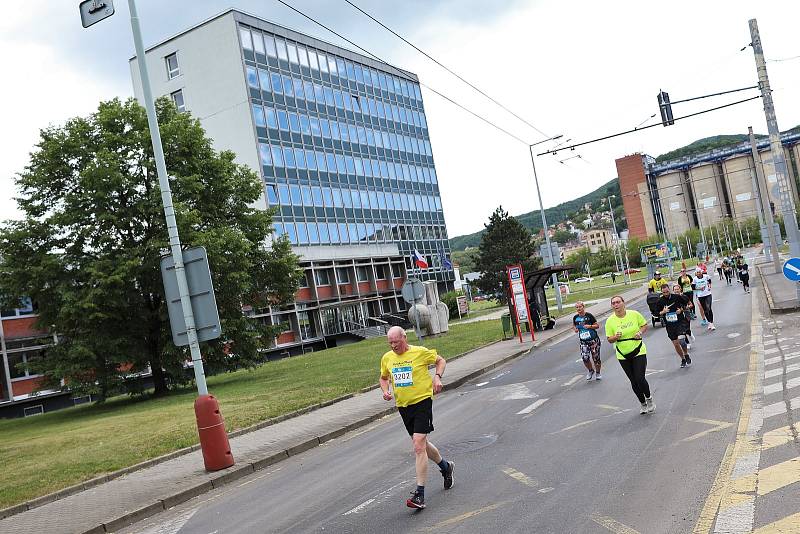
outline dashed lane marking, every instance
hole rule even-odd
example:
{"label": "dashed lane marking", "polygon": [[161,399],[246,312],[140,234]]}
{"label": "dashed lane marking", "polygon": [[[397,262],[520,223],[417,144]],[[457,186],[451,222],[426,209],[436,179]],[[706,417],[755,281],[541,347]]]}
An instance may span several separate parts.
{"label": "dashed lane marking", "polygon": [[517,416],[518,415],[530,414],[534,410],[546,402],[549,398],[542,398],[544,399],[539,399],[534,402],[528,406],[517,412]]}
{"label": "dashed lane marking", "polygon": [[800,524],[800,512],[799,512],[774,522],[756,529],[753,532],[753,534],[787,534],[796,533]]}
{"label": "dashed lane marking", "polygon": [[790,460],[782,462],[760,470],[758,474],[757,495],[762,496],[797,482],[800,481],[800,456]]}
{"label": "dashed lane marking", "polygon": [[750,345],[750,341],[741,345],[729,348],[723,348],[715,349],[704,351],[706,353],[712,353],[721,352],[730,353],[735,352],[744,348]]}
{"label": "dashed lane marking", "polygon": [[794,441],[797,430],[796,428],[793,433],[791,424],[765,433],[762,438],[762,450],[765,450],[780,446]]}
{"label": "dashed lane marking", "polygon": [[590,517],[594,522],[617,534],[639,534],[638,531],[611,518],[606,516],[602,516],[595,514]]}
{"label": "dashed lane marking", "polygon": [[538,490],[538,493],[543,493],[541,494],[547,493],[554,490],[556,488],[550,487],[546,487]]}
{"label": "dashed lane marking", "polygon": [[360,504],[346,512],[343,515],[357,514],[358,513],[364,509],[370,504],[374,502],[376,500],[373,498],[371,498],[366,501]]}
{"label": "dashed lane marking", "polygon": [[604,404],[597,404],[594,406],[601,408],[612,411],[618,411],[622,410],[622,408],[616,406]]}
{"label": "dashed lane marking", "polygon": [[717,380],[710,382],[709,385],[718,383],[720,382],[729,380],[746,374],[748,373],[745,371],[739,371],[737,372],[726,372],[726,376]]}
{"label": "dashed lane marking", "polygon": [[654,369],[650,370],[648,370],[645,374],[646,377],[649,376],[659,373],[664,372],[664,370]]}
{"label": "dashed lane marking", "polygon": [[716,432],[731,427],[733,423],[690,417],[685,417],[685,420],[704,424],[711,425],[712,427],[688,437],[681,439],[679,443],[687,442],[695,440],[705,436],[713,432]]}
{"label": "dashed lane marking", "polygon": [[764,389],[764,394],[767,395],[773,394],[782,391],[791,389],[800,386],[800,377],[790,379],[786,381],[785,389],[782,382],[779,382],[765,386]]}
{"label": "dashed lane marking", "polygon": [[511,385],[498,387],[501,391],[501,400],[517,400],[535,398],[539,396],[530,390],[525,384],[509,384]]}
{"label": "dashed lane marking", "polygon": [[583,375],[576,375],[568,381],[561,385],[565,387],[571,386],[583,378]]}
{"label": "dashed lane marking", "polygon": [[481,387],[489,383],[487,382],[482,382],[477,384],[476,383],[475,387]]}
{"label": "dashed lane marking", "polygon": [[403,480],[382,491],[358,505],[342,514],[344,516],[352,514],[357,514],[364,510],[371,504],[376,502],[380,502],[396,489],[411,482],[411,480]]}
{"label": "dashed lane marking", "polygon": [[530,487],[536,487],[540,484],[537,481],[529,477],[523,473],[509,467],[502,470],[505,474],[523,484]]}
{"label": "dashed lane marking", "polygon": [[561,429],[557,431],[549,433],[549,435],[553,435],[568,431],[577,428],[591,424],[598,419],[592,419],[590,420],[584,421]]}
{"label": "dashed lane marking", "polygon": [[426,529],[428,531],[432,531],[459,523],[465,520],[483,513],[491,511],[508,504],[508,500],[503,502],[497,503],[481,508],[456,516],[431,526]]}

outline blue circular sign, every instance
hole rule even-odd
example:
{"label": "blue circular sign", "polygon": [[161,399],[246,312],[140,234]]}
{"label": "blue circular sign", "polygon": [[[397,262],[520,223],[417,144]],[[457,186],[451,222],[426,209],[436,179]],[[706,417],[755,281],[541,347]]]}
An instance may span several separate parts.
{"label": "blue circular sign", "polygon": [[800,281],[800,258],[794,257],[796,258],[791,258],[786,261],[783,266],[783,273],[785,277],[791,281],[795,281],[796,282]]}

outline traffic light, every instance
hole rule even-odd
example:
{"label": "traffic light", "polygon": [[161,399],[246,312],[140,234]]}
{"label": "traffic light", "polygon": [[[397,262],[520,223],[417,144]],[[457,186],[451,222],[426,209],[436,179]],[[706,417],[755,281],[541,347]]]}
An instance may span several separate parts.
{"label": "traffic light", "polygon": [[661,116],[662,120],[662,125],[666,127],[674,124],[673,114],[672,112],[671,105],[668,93],[660,91],[657,97]]}

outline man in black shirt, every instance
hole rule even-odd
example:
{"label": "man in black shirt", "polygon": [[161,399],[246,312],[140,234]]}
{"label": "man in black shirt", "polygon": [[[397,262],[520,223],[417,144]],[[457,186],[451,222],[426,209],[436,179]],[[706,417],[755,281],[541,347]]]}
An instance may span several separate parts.
{"label": "man in black shirt", "polygon": [[685,316],[684,312],[688,303],[686,296],[671,294],[669,284],[661,287],[661,298],[658,304],[658,308],[660,308],[660,315],[664,317],[666,326],[667,335],[672,342],[677,354],[681,359],[681,367],[684,368],[688,365],[691,365],[691,359],[686,348],[684,340],[679,340],[679,336],[685,336],[687,332],[686,324],[688,321]]}

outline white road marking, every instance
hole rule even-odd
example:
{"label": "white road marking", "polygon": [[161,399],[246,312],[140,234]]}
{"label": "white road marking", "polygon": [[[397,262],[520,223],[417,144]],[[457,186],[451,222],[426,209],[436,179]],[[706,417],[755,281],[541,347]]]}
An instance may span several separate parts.
{"label": "white road marking", "polygon": [[[784,374],[784,368],[778,368],[776,369],[771,369],[764,372],[764,378],[767,379],[775,377]],[[791,373],[795,371],[800,370],[800,362],[795,364],[787,365],[785,369],[785,374]]]}
{"label": "white road marking", "polygon": [[664,372],[664,370],[660,370],[654,369],[646,372],[645,376],[648,376],[662,372]]}
{"label": "white road marking", "polygon": [[583,375],[576,375],[571,379],[563,384],[561,385],[565,387],[571,386],[583,378]]}
{"label": "white road marking", "polygon": [[597,404],[594,406],[601,408],[616,412],[623,409],[621,407],[613,406],[614,405],[601,404]]}
{"label": "white road marking", "polygon": [[737,332],[733,332],[726,335],[726,337],[730,338],[732,339],[740,336],[741,334]]}
{"label": "white road marking", "polygon": [[373,498],[371,498],[348,511],[343,514],[343,515],[356,514],[363,510],[365,508],[370,504],[374,502],[376,500]]}
{"label": "white road marking", "polygon": [[[775,403],[765,406],[763,410],[765,419],[767,418],[786,413],[787,409],[785,400]],[[796,397],[789,400],[790,408],[793,410],[800,408],[800,397]]]}
{"label": "white road marking", "polygon": [[773,347],[775,348],[766,349],[764,352],[765,355],[773,354],[777,352],[779,352],[780,349],[777,347]]}
{"label": "white road marking", "polygon": [[545,487],[547,488],[542,488],[537,491],[540,493],[547,493],[554,490],[556,488],[550,487]]}
{"label": "white road marking", "polygon": [[704,351],[706,353],[726,352],[727,353],[735,352],[750,345],[750,341],[741,345],[729,348],[723,348]]}
{"label": "white road marking", "polygon": [[769,358],[764,361],[765,366],[771,365],[776,363],[780,363],[782,360],[786,361],[795,359],[800,358],[800,352],[794,352],[796,353],[791,353],[783,356],[783,358],[780,356]]}
{"label": "white road marking", "polygon": [[524,474],[514,469],[509,467],[510,468],[504,468],[503,472],[521,483],[530,487],[534,487],[538,486],[538,482]]}
{"label": "white road marking", "polygon": [[489,383],[487,382],[482,382],[477,384],[476,383],[476,387],[481,387]]}
{"label": "white road marking", "polygon": [[539,397],[536,393],[531,392],[529,388],[524,384],[511,384],[509,385],[500,387],[501,393],[500,400],[514,400],[529,399]]}
{"label": "white road marking", "polygon": [[592,419],[586,421],[580,422],[576,424],[566,427],[554,432],[551,432],[550,435],[553,435],[571,430],[577,428],[588,425],[598,420],[596,419]]}
{"label": "white road marking", "polygon": [[[764,395],[773,394],[784,390],[784,387],[782,381],[771,385],[764,386]],[[785,389],[788,390],[800,386],[800,377],[796,377],[787,381]]]}
{"label": "white road marking", "polygon": [[403,480],[382,491],[373,497],[365,501],[353,508],[342,514],[344,515],[357,514],[367,508],[371,503],[379,502],[398,487],[408,484],[412,480]]}
{"label": "white road marking", "polygon": [[498,374],[491,378],[491,380],[495,380],[510,373],[512,371],[508,370]]}
{"label": "white road marking", "polygon": [[544,398],[536,401],[516,413],[518,415],[522,415],[531,413],[534,410],[545,403],[545,402],[549,400],[548,398]]}
{"label": "white road marking", "polygon": [[182,513],[176,517],[160,524],[141,531],[138,531],[137,534],[175,534],[182,529],[184,525],[188,522],[199,509],[199,506]]}

